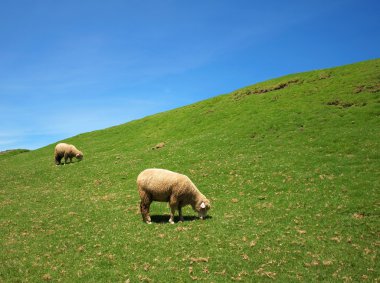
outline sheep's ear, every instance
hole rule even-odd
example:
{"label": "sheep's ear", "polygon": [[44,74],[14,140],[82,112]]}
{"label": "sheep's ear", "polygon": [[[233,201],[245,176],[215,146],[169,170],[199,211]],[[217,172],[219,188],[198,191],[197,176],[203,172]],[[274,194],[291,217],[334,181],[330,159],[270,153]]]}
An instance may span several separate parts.
{"label": "sheep's ear", "polygon": [[204,202],[202,202],[200,206],[202,209],[206,208],[206,206]]}

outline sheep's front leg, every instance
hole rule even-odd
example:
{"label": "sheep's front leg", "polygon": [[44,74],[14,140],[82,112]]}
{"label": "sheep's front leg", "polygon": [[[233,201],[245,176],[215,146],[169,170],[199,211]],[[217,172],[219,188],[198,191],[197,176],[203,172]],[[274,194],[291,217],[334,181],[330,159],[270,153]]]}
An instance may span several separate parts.
{"label": "sheep's front leg", "polygon": [[144,203],[142,200],[140,204],[140,209],[143,220],[144,221],[148,224],[151,224],[151,219],[149,211],[150,207],[150,203]]}
{"label": "sheep's front leg", "polygon": [[150,205],[152,201],[151,197],[142,190],[139,188],[140,197],[141,199],[140,206],[140,210],[143,220],[144,221],[148,224],[151,224],[151,218],[149,213]]}
{"label": "sheep's front leg", "polygon": [[174,218],[176,207],[177,206],[171,205],[170,206],[171,210],[169,222],[170,224],[174,224]]}
{"label": "sheep's front leg", "polygon": [[61,163],[62,156],[57,155],[55,158],[55,163],[56,165],[60,165]]}
{"label": "sheep's front leg", "polygon": [[175,195],[171,195],[169,202],[170,208],[171,208],[171,212],[170,216],[169,223],[174,224],[174,220],[175,210],[180,208],[178,207],[180,207],[179,202],[176,196]]}
{"label": "sheep's front leg", "polygon": [[65,153],[64,156],[64,164],[67,164],[68,156],[69,155]]}

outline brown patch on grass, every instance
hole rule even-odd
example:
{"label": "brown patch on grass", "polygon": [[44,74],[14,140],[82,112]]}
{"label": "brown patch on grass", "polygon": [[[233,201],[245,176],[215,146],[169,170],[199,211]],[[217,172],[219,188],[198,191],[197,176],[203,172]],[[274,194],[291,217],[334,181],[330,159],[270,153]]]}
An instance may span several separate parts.
{"label": "brown patch on grass", "polygon": [[355,87],[353,91],[356,94],[360,94],[358,93],[365,92],[376,93],[380,91],[380,83],[373,85],[366,86],[368,85],[360,85]]}
{"label": "brown patch on grass", "polygon": [[110,253],[110,254],[105,255],[105,258],[109,260],[110,261],[114,261],[115,259],[115,255]]}
{"label": "brown patch on grass", "polygon": [[331,73],[329,72],[323,72],[319,74],[318,79],[321,80],[327,79],[331,77]]}
{"label": "brown patch on grass", "polygon": [[156,149],[160,149],[164,147],[165,147],[166,143],[165,145],[165,142],[161,142],[157,144],[150,149],[154,150]]}
{"label": "brown patch on grass", "polygon": [[146,276],[142,275],[138,275],[138,277],[139,281],[144,282],[152,282],[154,281],[150,278]]}
{"label": "brown patch on grass", "polygon": [[278,83],[274,85],[268,86],[264,88],[259,88],[240,90],[235,92],[234,95],[234,99],[237,100],[241,99],[243,97],[254,94],[262,94],[266,93],[283,89],[295,84],[298,84],[302,82],[300,79],[296,78],[285,82]]}
{"label": "brown patch on grass", "polygon": [[272,279],[276,279],[275,278],[277,274],[275,272],[267,271],[266,271],[262,268],[258,268],[260,269],[255,270],[255,273],[260,276],[265,276]]}
{"label": "brown patch on grass", "polygon": [[309,263],[305,263],[303,264],[307,267],[311,267],[318,266],[320,265],[320,262],[316,260],[314,260]]}
{"label": "brown patch on grass", "polygon": [[144,271],[149,271],[149,270],[151,267],[152,266],[148,263],[144,263],[143,267]]}
{"label": "brown patch on grass", "polygon": [[15,202],[9,199],[7,199],[1,202],[0,203],[0,207],[5,207],[6,205],[10,205],[14,203]]}
{"label": "brown patch on grass", "polygon": [[224,269],[223,271],[219,272],[214,272],[214,274],[224,276],[226,275],[226,270]]}
{"label": "brown patch on grass", "polygon": [[257,240],[252,240],[254,241],[251,241],[249,246],[252,247],[256,246],[257,244]]}
{"label": "brown patch on grass", "polygon": [[332,237],[329,239],[338,243],[340,243],[342,239],[341,237],[337,236],[333,237]]}
{"label": "brown patch on grass", "polygon": [[259,203],[255,205],[258,209],[269,209],[274,208],[274,207],[273,203],[269,202],[262,202],[264,203]]}
{"label": "brown patch on grass", "polygon": [[190,264],[204,262],[208,262],[209,260],[209,258],[200,257],[198,258],[190,258]]}
{"label": "brown patch on grass", "polygon": [[182,226],[178,227],[175,229],[175,230],[179,232],[186,231],[190,229],[191,228],[185,227],[180,227]]}
{"label": "brown patch on grass", "polygon": [[247,272],[243,270],[243,271],[240,272],[236,275],[238,276],[232,277],[230,278],[234,281],[241,281],[243,280],[243,276],[249,275],[248,274]]}
{"label": "brown patch on grass", "polygon": [[365,217],[365,215],[361,213],[355,213],[351,216],[356,219],[361,219]]}
{"label": "brown patch on grass", "polygon": [[77,249],[78,252],[84,252],[85,251],[85,247],[82,245],[83,246],[79,246]]}
{"label": "brown patch on grass", "polygon": [[348,108],[354,105],[355,104],[351,102],[347,102],[341,101],[337,99],[332,101],[327,102],[327,105],[332,106],[336,106],[342,108]]}
{"label": "brown patch on grass", "polygon": [[42,277],[42,278],[44,281],[48,281],[52,280],[52,276],[48,273],[46,275],[45,273]]}
{"label": "brown patch on grass", "polygon": [[334,263],[330,260],[323,260],[322,263],[324,266],[330,266]]}
{"label": "brown patch on grass", "polygon": [[300,230],[300,229],[296,231],[300,234],[305,234],[308,232],[304,230]]}
{"label": "brown patch on grass", "polygon": [[210,271],[209,271],[207,266],[203,268],[202,271],[202,272],[206,274],[210,273]]}

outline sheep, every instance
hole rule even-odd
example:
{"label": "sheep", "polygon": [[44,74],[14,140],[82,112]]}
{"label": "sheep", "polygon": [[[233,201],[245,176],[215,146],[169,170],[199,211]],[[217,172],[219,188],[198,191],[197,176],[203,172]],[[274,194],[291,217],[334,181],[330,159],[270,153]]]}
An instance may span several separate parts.
{"label": "sheep", "polygon": [[169,223],[174,224],[174,218],[175,210],[178,209],[180,221],[184,221],[182,214],[182,206],[191,205],[194,211],[198,212],[199,219],[204,219],[211,206],[209,200],[202,194],[188,177],[178,173],[163,169],[146,169],[139,174],[137,178],[137,185],[141,201],[140,204],[140,210],[144,222],[151,224],[151,218],[149,214],[150,205],[153,201],[168,202],[171,210]]}
{"label": "sheep", "polygon": [[73,145],[68,144],[64,143],[60,143],[55,146],[54,156],[55,154],[55,161],[56,165],[60,165],[61,163],[61,159],[64,158],[65,165],[67,163],[67,159],[70,159],[70,162],[72,162],[72,158],[75,157],[79,160],[83,160],[83,153],[80,151]]}

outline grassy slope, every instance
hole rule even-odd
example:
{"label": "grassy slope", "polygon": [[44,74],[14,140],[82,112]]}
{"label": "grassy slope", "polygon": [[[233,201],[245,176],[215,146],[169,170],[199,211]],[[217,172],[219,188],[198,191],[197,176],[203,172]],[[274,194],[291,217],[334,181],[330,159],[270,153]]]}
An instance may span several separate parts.
{"label": "grassy slope", "polygon": [[4,158],[16,155],[22,153],[28,152],[31,150],[23,149],[16,149],[12,150],[0,151],[0,159],[3,158]]}
{"label": "grassy slope", "polygon": [[[57,168],[53,162],[53,145],[32,152],[0,158],[1,254],[0,281],[97,281],[122,282],[150,281],[159,282],[200,280],[217,282],[243,279],[249,281],[277,279],[281,281],[354,280],[379,280],[379,206],[380,76],[380,59],[347,66],[287,76],[262,83],[191,105],[104,130],[83,134],[66,140],[84,151],[85,160]],[[167,224],[168,210],[165,204],[153,203],[151,213],[156,223],[149,225],[142,223],[138,210],[139,201],[135,181],[139,171],[149,167],[162,167],[187,174],[205,195],[212,200],[211,218],[204,221],[190,221],[195,214],[189,207],[184,210],[188,221],[174,225]],[[151,150],[152,146],[164,140],[167,146],[159,150]]]}

